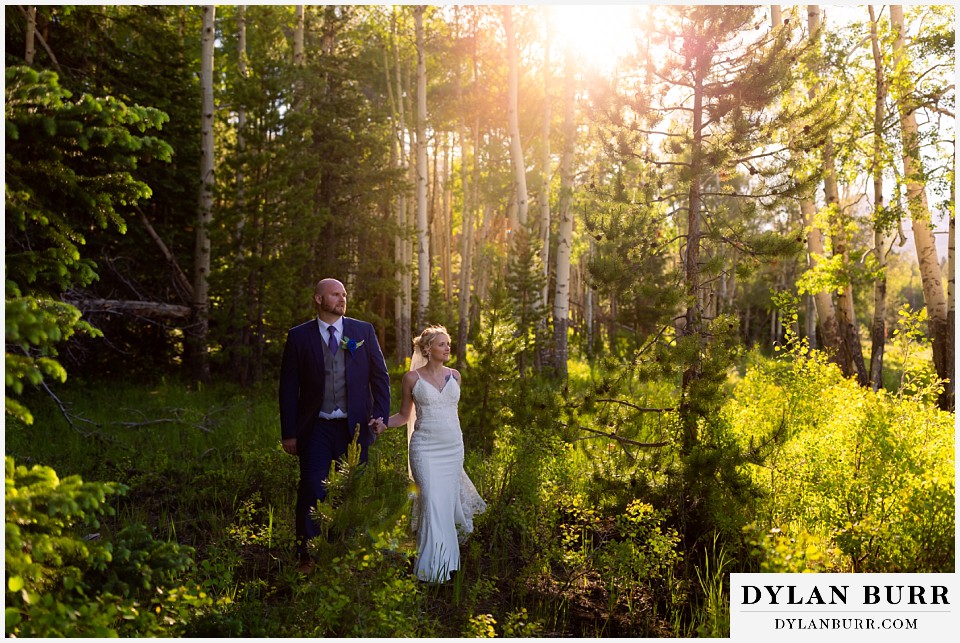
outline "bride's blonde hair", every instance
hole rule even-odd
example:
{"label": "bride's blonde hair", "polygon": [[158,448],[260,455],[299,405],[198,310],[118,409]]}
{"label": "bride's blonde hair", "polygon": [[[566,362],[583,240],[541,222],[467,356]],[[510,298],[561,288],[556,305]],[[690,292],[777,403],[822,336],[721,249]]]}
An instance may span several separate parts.
{"label": "bride's blonde hair", "polygon": [[432,325],[423,330],[421,334],[413,340],[414,350],[420,354],[424,359],[428,358],[430,347],[438,335],[445,335],[449,338],[450,336],[446,328],[441,325]]}

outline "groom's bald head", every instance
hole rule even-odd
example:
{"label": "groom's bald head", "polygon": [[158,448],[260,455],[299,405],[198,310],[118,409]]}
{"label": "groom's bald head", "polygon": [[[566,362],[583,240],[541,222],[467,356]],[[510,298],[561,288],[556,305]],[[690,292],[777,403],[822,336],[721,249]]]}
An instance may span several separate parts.
{"label": "groom's bald head", "polygon": [[345,314],[347,297],[345,289],[341,282],[332,278],[326,278],[319,281],[315,286],[314,299],[320,318],[327,323],[331,323]]}

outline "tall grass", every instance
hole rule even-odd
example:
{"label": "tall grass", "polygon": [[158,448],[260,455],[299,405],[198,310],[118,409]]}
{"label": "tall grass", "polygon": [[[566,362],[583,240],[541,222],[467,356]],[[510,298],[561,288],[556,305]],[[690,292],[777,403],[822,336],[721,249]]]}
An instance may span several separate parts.
{"label": "tall grass", "polygon": [[[58,392],[72,415],[72,426],[49,399],[31,400],[36,422],[31,428],[8,423],[5,448],[20,463],[39,462],[86,479],[123,482],[131,491],[112,500],[118,514],[103,525],[104,539],[131,523],[145,524],[155,537],[196,547],[195,581],[216,599],[230,599],[190,626],[190,636],[725,636],[728,630],[727,575],[732,571],[781,570],[800,550],[820,552],[806,564],[823,572],[864,568],[903,571],[952,571],[952,550],[930,552],[929,539],[953,534],[952,419],[924,400],[861,390],[822,363],[793,358],[769,359],[753,354],[743,372],[731,378],[732,392],[715,419],[718,432],[758,464],[743,466],[760,492],[753,497],[720,492],[708,500],[726,530],[688,542],[677,508],[683,459],[678,452],[674,383],[623,376],[611,368],[571,361],[566,391],[545,377],[486,389],[492,415],[465,428],[466,468],[489,507],[461,549],[461,570],[449,584],[416,583],[411,573],[416,541],[408,526],[409,501],[404,431],[389,431],[376,441],[366,467],[348,466],[323,510],[325,537],[313,543],[320,561],[317,573],[306,579],[295,572],[293,518],[298,464],[280,449],[274,387],[246,390],[225,384],[199,388],[170,379],[147,387],[130,383],[75,386]],[[838,532],[823,510],[825,499],[846,497],[844,488],[872,497],[860,522]],[[861,456],[857,487],[846,468],[852,448]],[[468,414],[478,388],[466,385],[460,407]],[[483,373],[464,369],[465,383],[482,379]],[[865,539],[890,545],[864,550]]]}

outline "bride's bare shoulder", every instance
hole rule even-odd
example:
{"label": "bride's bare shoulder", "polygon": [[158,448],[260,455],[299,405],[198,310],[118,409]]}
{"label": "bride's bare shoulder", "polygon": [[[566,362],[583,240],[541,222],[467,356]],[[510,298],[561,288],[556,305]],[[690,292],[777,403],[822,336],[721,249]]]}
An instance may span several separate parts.
{"label": "bride's bare shoulder", "polygon": [[462,380],[461,375],[457,369],[451,368],[450,369],[450,370],[452,374],[457,381],[458,383],[462,384]]}
{"label": "bride's bare shoulder", "polygon": [[406,371],[403,376],[401,382],[402,385],[412,385],[418,380],[420,376],[416,370]]}

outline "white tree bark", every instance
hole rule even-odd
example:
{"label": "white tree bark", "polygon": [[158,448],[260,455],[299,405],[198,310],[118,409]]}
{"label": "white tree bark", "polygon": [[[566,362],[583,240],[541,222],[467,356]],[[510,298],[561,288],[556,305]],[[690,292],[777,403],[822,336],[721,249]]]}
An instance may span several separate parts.
{"label": "white tree bark", "polygon": [[299,67],[303,65],[305,61],[304,39],[305,21],[305,5],[295,5],[295,24],[293,44],[293,62],[295,66]]}
{"label": "white tree bark", "polygon": [[[405,303],[404,313],[405,317],[405,334],[407,338],[406,348],[412,351],[412,328],[415,320],[412,307],[413,295],[414,239],[410,236],[406,236],[403,243],[404,261],[404,277],[402,286]],[[417,179],[416,174],[416,149],[414,128],[404,126],[407,145],[405,166],[407,170],[408,184],[411,189],[411,194],[415,195]],[[402,101],[406,106],[401,114],[413,114],[413,92],[411,88],[411,73],[409,65],[405,65],[403,72],[403,86],[406,100]],[[411,200],[405,196],[403,200],[405,233],[415,227],[415,214],[412,210],[415,206]],[[400,119],[405,124],[406,120]]]}
{"label": "white tree bark", "polygon": [[550,63],[551,30],[550,19],[550,6],[545,6],[544,11],[546,26],[546,36],[544,46],[543,81],[544,85],[544,102],[541,128],[542,148],[541,173],[540,206],[541,215],[540,220],[540,255],[544,281],[541,297],[541,305],[546,316],[549,299],[549,262],[551,213],[550,208],[550,169],[551,151],[550,142],[551,120],[551,105],[550,92],[551,86]]}
{"label": "white tree bark", "polygon": [[[852,283],[847,283],[838,291],[836,312],[846,359],[850,360],[860,385],[865,387],[870,379],[864,362],[860,335],[854,307],[853,287]],[[822,157],[824,168],[824,191],[827,205],[836,207],[834,215],[840,219],[835,226],[831,237],[834,255],[842,255],[844,266],[849,266],[850,262],[847,248],[848,238],[844,228],[835,169],[832,137],[828,133],[822,152]]]}
{"label": "white tree bark", "polygon": [[574,65],[573,56],[571,47],[567,46],[565,56],[564,100],[564,145],[561,160],[561,183],[559,209],[559,227],[556,270],[556,283],[553,315],[554,321],[555,369],[560,376],[565,378],[567,374],[567,334],[569,325],[571,261],[573,229],[573,213],[572,202],[574,187],[574,155],[576,144]]}
{"label": "white tree bark", "polygon": [[36,18],[37,10],[36,6],[31,5],[26,7],[26,16],[27,20],[25,38],[25,61],[27,65],[33,65],[36,51]]}
{"label": "white tree bark", "polygon": [[[411,325],[412,309],[412,277],[411,270],[412,254],[411,241],[407,234],[409,225],[408,208],[408,191],[402,188],[397,201],[397,215],[398,235],[395,241],[395,250],[398,267],[396,274],[399,285],[399,293],[395,301],[397,312],[397,356],[400,363],[411,354],[412,346]],[[398,8],[394,6],[392,14],[391,35],[391,44],[394,61],[396,100],[396,115],[394,136],[398,154],[398,167],[405,170],[403,174],[411,179],[409,185],[413,185],[416,179],[410,175],[412,168],[409,162],[413,152],[412,145],[407,145],[406,104],[405,87],[409,87],[409,73],[403,73],[405,68],[401,63],[398,40]]]}
{"label": "white tree bark", "polygon": [[[846,283],[837,294],[836,313],[839,328],[844,361],[851,365],[860,385],[864,386],[868,384],[869,378],[864,362],[857,320],[854,307],[852,283]],[[842,255],[844,267],[850,264],[847,248],[847,235],[844,230],[835,165],[833,137],[828,133],[821,152],[824,171],[824,194],[827,207],[835,208],[834,214],[838,219],[831,236],[834,256]],[[810,34],[815,35],[814,26],[820,27],[820,14],[817,6],[815,20],[811,14]],[[812,6],[808,11],[813,12]]]}
{"label": "white tree bark", "polygon": [[442,242],[441,260],[445,301],[449,302],[452,297],[452,256],[453,252],[452,243],[452,174],[451,153],[452,143],[450,133],[446,132],[444,136],[444,151],[441,182],[442,190],[442,223],[441,234]]}
{"label": "white tree bark", "polygon": [[508,5],[503,7],[503,21],[505,26],[509,67],[508,90],[508,124],[510,135],[510,152],[512,164],[514,169],[517,198],[517,221],[521,227],[526,225],[528,210],[528,195],[526,181],[526,171],[519,129],[518,106],[518,83],[519,67],[515,34],[512,18],[512,7]]}
{"label": "white tree bark", "polygon": [[418,5],[414,9],[417,57],[417,118],[416,125],[417,179],[416,183],[417,197],[417,224],[418,282],[418,307],[417,326],[419,331],[428,323],[427,316],[430,293],[430,262],[429,235],[427,211],[427,152],[426,127],[427,109],[425,51],[423,21],[424,5]]}
{"label": "white tree bark", "polygon": [[[463,368],[466,363],[466,356],[470,322],[470,290],[472,266],[473,225],[473,202],[472,195],[473,185],[469,182],[468,161],[468,135],[465,121],[467,112],[458,66],[456,77],[456,90],[457,104],[460,110],[459,118],[460,162],[460,173],[463,196],[462,225],[459,250],[461,258],[458,298],[458,327],[456,341],[456,363],[458,368]],[[457,36],[459,39],[459,20],[457,26]]]}
{"label": "white tree bark", "polygon": [[196,317],[196,376],[202,381],[209,381],[208,337],[209,323],[209,278],[211,259],[211,249],[209,231],[212,220],[215,170],[214,147],[214,119],[215,111],[213,87],[213,73],[215,34],[215,5],[205,5],[202,10],[201,57],[200,87],[201,91],[201,181],[195,252],[194,298],[193,305]]}
{"label": "white tree bark", "polygon": [[[397,226],[397,233],[394,240],[395,279],[397,286],[394,302],[394,320],[396,332],[396,357],[400,363],[410,354],[409,321],[409,302],[405,301],[403,284],[406,271],[405,239],[404,232],[406,225],[406,194],[402,189],[394,202],[395,219]],[[397,94],[401,93],[402,89],[398,50],[396,46],[396,6],[394,9],[390,42],[383,50],[385,76],[391,119],[390,156],[390,168],[401,171],[405,166],[404,161],[405,157],[403,111],[402,95],[399,101],[395,98],[394,85],[395,80]],[[390,56],[395,58],[395,78],[391,76]]]}
{"label": "white tree bark", "polygon": [[[832,297],[828,291],[820,291],[812,294],[826,350],[840,367],[846,377],[853,373],[852,361],[843,357],[843,343]],[[804,195],[801,199],[801,211],[807,231],[808,266],[813,271],[825,255],[822,229],[817,225],[815,217],[816,207],[812,198]],[[816,37],[820,28],[820,7],[816,5],[808,5],[808,30],[811,37]],[[808,94],[811,100],[817,96],[818,82],[808,89]]]}
{"label": "white tree bark", "polygon": [[[900,115],[902,143],[902,160],[907,189],[907,196],[927,313],[930,334],[933,340],[933,362],[940,378],[949,378],[953,360],[948,360],[949,346],[949,335],[954,329],[949,325],[947,300],[944,293],[940,268],[925,187],[919,149],[919,130],[911,100],[913,80],[907,55],[904,35],[905,29],[903,9],[901,5],[890,5],[891,24],[895,35],[894,46],[894,66],[901,74],[891,85]],[[946,396],[952,397],[952,381]]]}
{"label": "white tree bark", "polygon": [[[473,129],[474,138],[472,154],[472,177],[468,178],[467,163],[467,132],[465,124],[466,115],[469,111],[464,104],[461,83],[457,78],[458,104],[462,106],[461,137],[463,148],[461,174],[464,193],[463,220],[463,229],[461,237],[461,270],[458,309],[459,321],[458,325],[457,360],[458,367],[466,365],[467,344],[471,325],[472,301],[471,285],[474,278],[473,262],[475,242],[474,237],[475,225],[475,215],[479,201],[479,183],[480,169],[479,165],[480,147],[480,110],[473,109],[474,124]],[[472,79],[475,84],[479,75],[478,38],[478,11],[476,6],[473,10],[472,41],[473,45],[472,58]]]}

